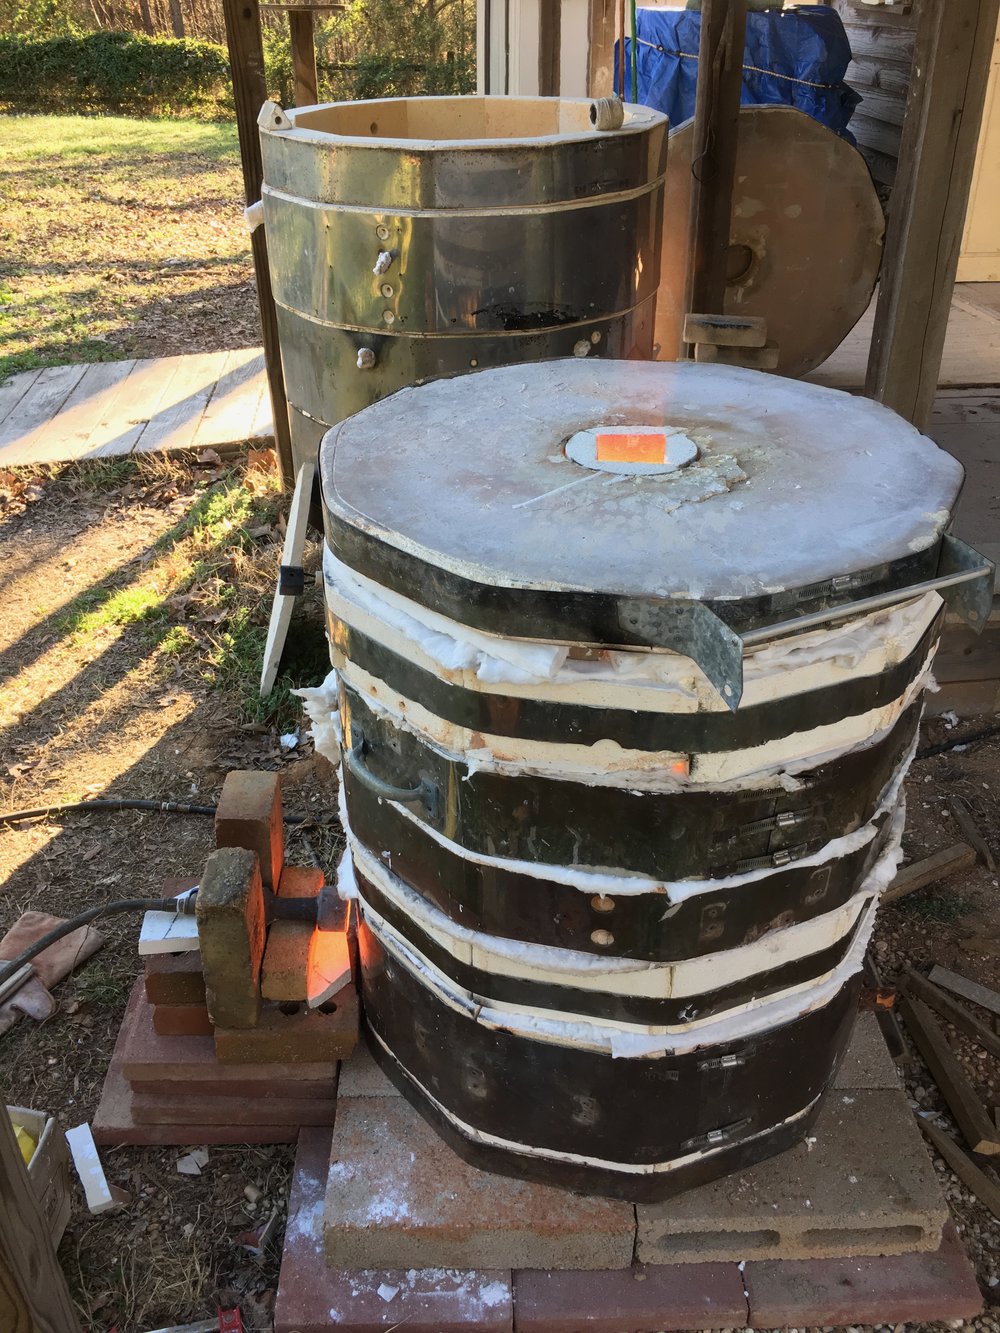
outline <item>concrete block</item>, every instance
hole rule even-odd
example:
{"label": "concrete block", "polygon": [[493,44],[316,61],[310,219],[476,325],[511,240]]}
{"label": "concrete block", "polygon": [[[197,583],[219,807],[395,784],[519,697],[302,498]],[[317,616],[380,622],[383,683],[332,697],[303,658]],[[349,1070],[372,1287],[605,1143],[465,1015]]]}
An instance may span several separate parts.
{"label": "concrete block", "polygon": [[206,1095],[225,1095],[250,1098],[270,1095],[277,1091],[297,1097],[312,1096],[329,1097],[336,1083],[338,1065],[334,1061],[297,1063],[222,1065],[217,1058],[212,1037],[164,1037],[154,1031],[153,1009],[144,998],[142,980],[135,984],[119,1034],[116,1051],[120,1055],[123,1075],[138,1091],[174,1095],[185,1090]]}
{"label": "concrete block", "polygon": [[357,1042],[359,1021],[357,995],[353,984],[343,988],[323,1011],[306,1009],[304,1005],[272,1005],[262,1010],[257,1028],[229,1028],[217,1022],[215,1034],[215,1051],[222,1064],[294,1064],[304,1062],[329,1061],[334,1062],[349,1057]]}
{"label": "concrete block", "polygon": [[260,972],[265,940],[264,910],[260,868],[256,852],[232,846],[216,850],[208,856],[197,899],[197,918],[208,1010],[215,1025],[233,1029],[254,1028],[260,1017]]}
{"label": "concrete block", "polygon": [[812,1133],[803,1143],[742,1173],[723,1178],[661,1204],[637,1206],[637,1258],[643,1263],[662,1263],[769,1258],[791,1259],[853,1255],[888,1255],[937,1249],[948,1208],[904,1095],[898,1090],[831,1091]]}
{"label": "concrete block", "polygon": [[747,1321],[747,1304],[741,1274],[735,1264],[706,1263],[663,1266],[641,1265],[611,1272],[549,1271],[519,1271],[513,1274],[517,1333],[619,1333],[625,1330],[669,1330],[742,1328]]}
{"label": "concrete block", "polygon": [[859,1015],[853,1034],[832,1086],[834,1090],[898,1090],[901,1086],[898,1068],[890,1055],[875,1013],[865,1012]]}
{"label": "concrete block", "polygon": [[940,1321],[967,1321],[981,1313],[983,1304],[973,1268],[950,1221],[936,1250],[884,1258],[839,1258],[747,1263],[744,1274],[749,1297],[749,1326],[757,1328],[914,1324],[922,1327]]}
{"label": "concrete block", "polygon": [[216,842],[218,848],[242,848],[255,852],[260,862],[262,881],[266,888],[275,891],[279,884],[284,863],[284,837],[279,774],[274,773],[236,770],[227,774],[216,810],[215,823]]}
{"label": "concrete block", "polygon": [[634,1209],[623,1202],[577,1196],[557,1189],[486,1173],[460,1160],[403,1098],[339,1099],[325,1201],[325,1241],[328,1260],[335,1268],[502,1268],[527,1267],[605,1269],[628,1267],[632,1260],[635,1230]]}
{"label": "concrete block", "polygon": [[151,955],[144,959],[145,994],[148,1001],[155,1005],[180,1005],[205,1004],[205,986],[200,952],[191,951],[187,953]]}
{"label": "concrete block", "polygon": [[388,1333],[402,1325],[408,1333],[512,1333],[513,1305],[509,1270],[334,1270],[324,1263],[322,1218],[324,1190],[331,1152],[331,1132],[306,1128],[300,1136],[293,1176],[275,1312],[275,1333],[326,1333],[335,1328],[345,1328],[357,1333]]}
{"label": "concrete block", "polygon": [[341,1063],[339,1076],[338,1095],[344,1099],[375,1097],[400,1097],[399,1091],[378,1065],[364,1042],[360,1042],[351,1056]]}
{"label": "concrete block", "polygon": [[153,1027],[158,1034],[164,1036],[211,1036],[215,1030],[206,1006],[202,1004],[153,1006]]}

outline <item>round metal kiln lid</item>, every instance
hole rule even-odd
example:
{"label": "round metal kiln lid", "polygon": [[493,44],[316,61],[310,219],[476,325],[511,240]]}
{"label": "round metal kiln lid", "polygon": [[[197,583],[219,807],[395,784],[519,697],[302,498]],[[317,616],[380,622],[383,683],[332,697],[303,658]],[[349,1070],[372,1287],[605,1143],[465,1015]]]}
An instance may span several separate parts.
{"label": "round metal kiln lid", "polygon": [[[751,371],[690,363],[656,364],[585,359],[511,366],[404,389],[331,430],[322,446],[322,474],[330,543],[336,555],[377,581],[399,585],[409,565],[419,572],[405,591],[430,607],[443,610],[442,590],[452,575],[458,586],[511,590],[495,602],[516,601],[516,590],[570,591],[659,604],[664,598],[722,604],[762,598],[783,601],[796,590],[902,562],[900,581],[933,573],[937,544],[948,525],[963,475],[959,463],[895,414],[866,398]],[[656,436],[693,441],[698,456],[679,465],[611,471],[570,458],[566,445],[582,432],[592,432],[594,454],[637,458],[656,459]]]}

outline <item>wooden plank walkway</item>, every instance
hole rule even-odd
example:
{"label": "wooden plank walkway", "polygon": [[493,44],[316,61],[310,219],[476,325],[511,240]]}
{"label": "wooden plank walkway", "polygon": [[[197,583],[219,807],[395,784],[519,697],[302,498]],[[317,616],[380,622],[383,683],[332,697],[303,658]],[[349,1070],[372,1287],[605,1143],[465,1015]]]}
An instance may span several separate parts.
{"label": "wooden plank walkway", "polygon": [[0,388],[0,466],[18,466],[120,456],[138,452],[202,449],[228,450],[245,442],[271,442],[273,432],[262,350],[256,348],[153,359],[63,366],[21,373]]}

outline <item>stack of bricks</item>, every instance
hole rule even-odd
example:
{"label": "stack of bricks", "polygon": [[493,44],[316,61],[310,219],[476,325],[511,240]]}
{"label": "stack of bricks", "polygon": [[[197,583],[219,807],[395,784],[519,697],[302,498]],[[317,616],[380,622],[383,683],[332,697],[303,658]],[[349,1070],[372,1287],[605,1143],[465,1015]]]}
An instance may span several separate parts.
{"label": "stack of bricks", "polygon": [[[358,1036],[358,1003],[351,975],[346,915],[335,930],[318,930],[312,920],[275,918],[267,927],[267,899],[318,899],[323,886],[321,870],[285,866],[281,799],[277,774],[238,772],[227,777],[216,815],[217,844],[198,883],[196,934],[170,930],[144,944],[144,974],[132,992],[93,1129],[99,1143],[295,1142],[300,1126],[332,1126],[339,1061],[350,1055]],[[194,880],[165,884],[168,897],[194,885]]]}

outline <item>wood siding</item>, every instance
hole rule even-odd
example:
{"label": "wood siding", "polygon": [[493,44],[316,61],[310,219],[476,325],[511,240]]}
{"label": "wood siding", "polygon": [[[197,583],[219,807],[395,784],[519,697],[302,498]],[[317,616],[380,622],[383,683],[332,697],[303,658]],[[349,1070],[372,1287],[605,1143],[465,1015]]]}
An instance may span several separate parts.
{"label": "wood siding", "polygon": [[890,186],[895,177],[903,118],[913,56],[916,19],[915,6],[907,13],[900,12],[903,7],[873,6],[854,0],[832,0],[843,20],[854,57],[848,69],[847,82],[864,98],[851,119],[850,128],[870,165],[875,181]]}

